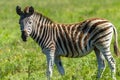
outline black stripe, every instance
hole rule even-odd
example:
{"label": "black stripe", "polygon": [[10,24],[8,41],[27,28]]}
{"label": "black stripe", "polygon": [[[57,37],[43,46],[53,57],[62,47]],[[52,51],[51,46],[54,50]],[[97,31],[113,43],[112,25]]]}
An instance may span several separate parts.
{"label": "black stripe", "polygon": [[89,27],[90,20],[89,23],[88,21],[86,25],[85,23],[85,27],[84,25],[82,30],[84,34],[85,33],[88,31],[88,30],[90,26]]}
{"label": "black stripe", "polygon": [[94,38],[95,40],[95,37],[99,36],[99,35],[107,30],[111,27],[113,26],[108,26],[108,27],[101,29],[97,32],[90,38],[88,44],[89,42],[89,46],[91,42]]}
{"label": "black stripe", "polygon": [[57,48],[59,48],[65,53],[62,47],[62,44],[58,35],[58,32],[60,32],[56,29],[58,28],[55,29],[56,33],[56,37],[55,35],[56,38],[55,43],[56,41]]}
{"label": "black stripe", "polygon": [[43,35],[42,39],[41,43],[42,41],[41,46],[42,47],[46,46],[44,45],[45,41],[45,38],[46,40],[48,33],[47,35],[48,29],[48,27],[45,27],[45,32],[43,32],[44,37]]}
{"label": "black stripe", "polygon": [[64,34],[61,29],[60,27],[62,27],[58,25],[58,30],[59,28],[61,38],[63,43],[63,45],[65,48],[66,52],[67,51],[66,55],[67,53],[66,57],[68,57],[69,53],[68,55],[69,51],[67,48],[66,40],[65,39]]}
{"label": "black stripe", "polygon": [[[52,42],[49,42],[47,45],[51,50],[54,49],[54,46]],[[45,46],[42,48],[47,48]]]}
{"label": "black stripe", "polygon": [[33,32],[29,35],[33,38],[34,34],[35,34],[34,30],[31,31]]}
{"label": "black stripe", "polygon": [[107,22],[109,21],[100,21],[102,22],[98,22],[94,24],[93,24],[88,32],[89,33],[90,33],[99,25]]}
{"label": "black stripe", "polygon": [[[58,29],[59,29],[59,35],[60,35],[60,37],[58,37],[58,39],[61,44],[58,44],[61,45],[61,48],[62,48],[63,52],[66,52],[64,51],[63,46],[65,47],[65,49],[67,52],[68,53],[68,49],[67,49],[66,42],[65,42],[64,34],[62,33],[62,31],[59,25],[58,25]],[[61,44],[62,44],[63,41],[63,46]],[[60,38],[62,39],[60,40]],[[62,41],[61,41],[62,40]]]}
{"label": "black stripe", "polygon": [[[83,26],[83,24],[88,25],[91,21],[88,21],[88,22],[87,21],[83,21],[83,22],[75,25],[79,25],[76,30],[77,32],[80,32],[80,31],[85,31],[86,28],[87,26]],[[87,23],[86,22],[87,22]],[[85,23],[86,23],[86,24]]]}
{"label": "black stripe", "polygon": [[36,40],[36,42],[40,43],[37,41],[39,41],[40,37],[41,36],[38,36]]}
{"label": "black stripe", "polygon": [[[39,34],[37,38],[36,41],[37,42],[40,44],[41,40],[40,38],[41,32],[43,29],[43,25],[40,25],[40,22],[42,17],[40,15],[39,21],[37,26],[39,29],[38,28]],[[43,37],[43,36],[42,35],[42,37]],[[39,41],[39,39],[40,39],[40,40]]]}
{"label": "black stripe", "polygon": [[77,47],[77,43],[74,42],[76,41],[73,41],[74,47],[77,53],[74,53],[78,55],[76,57],[80,56],[79,55],[79,51]]}
{"label": "black stripe", "polygon": [[37,34],[35,30],[34,32],[33,38],[34,40],[37,36]]}
{"label": "black stripe", "polygon": [[[62,43],[59,37],[57,37],[57,41],[59,45],[62,50],[62,52],[64,52],[65,54],[65,52],[62,46]],[[58,45],[57,44],[57,46],[58,46]]]}
{"label": "black stripe", "polygon": [[42,41],[44,36],[45,28],[41,29],[43,30],[43,34],[40,35],[42,35],[41,38],[40,38],[38,43],[41,44],[41,40]]}
{"label": "black stripe", "polygon": [[75,27],[76,25],[69,27],[72,28],[71,31],[71,36],[74,36],[73,33],[75,29]]}
{"label": "black stripe", "polygon": [[[50,41],[48,41],[50,36],[51,37],[51,35],[47,35],[51,33],[51,30],[49,30],[49,27],[46,27],[47,29],[46,31],[47,33],[46,37],[45,38],[43,43],[44,46],[43,47],[44,48],[46,45],[48,45]],[[47,32],[50,31],[50,32]],[[51,28],[50,28],[51,29]],[[41,45],[42,45],[42,44]]]}
{"label": "black stripe", "polygon": [[83,36],[83,32],[81,32],[79,36],[78,41],[79,47],[82,53],[83,53],[82,46],[83,43],[81,43]]}
{"label": "black stripe", "polygon": [[109,48],[111,47],[109,46],[107,46],[101,49],[105,50]]}
{"label": "black stripe", "polygon": [[[40,45],[41,40],[42,40],[43,34],[40,33],[42,32],[40,31],[44,30],[43,26],[41,26],[39,30],[39,35],[37,39],[36,40]],[[41,39],[40,38],[41,35],[42,35]]]}
{"label": "black stripe", "polygon": [[[77,28],[81,26],[79,26],[76,28],[74,35],[72,36],[72,40],[71,41],[73,42],[74,48],[77,53],[73,53],[77,55],[76,57],[79,56],[79,51],[77,47],[78,42],[77,44],[76,41],[76,40],[78,33],[79,32],[81,31],[79,30],[80,31],[76,30],[79,29]],[[76,26],[77,25],[73,26],[76,27]],[[74,36],[74,37],[73,38],[73,36]]]}
{"label": "black stripe", "polygon": [[62,43],[59,37],[61,36],[58,36],[58,32],[60,32],[56,30],[56,33],[57,43],[56,43],[58,47],[60,47],[65,54],[63,47],[62,48]]}
{"label": "black stripe", "polygon": [[98,38],[93,42],[96,43],[97,41],[98,44],[101,43],[111,40],[109,39],[105,39],[107,40],[98,41],[102,38],[103,38],[111,33],[113,32],[111,32]]}
{"label": "black stripe", "polygon": [[[69,47],[72,53],[72,57],[71,55],[72,58],[74,56],[74,52],[73,47],[75,46],[72,46],[71,38],[69,36],[65,28],[65,26],[63,29],[65,33],[67,39],[66,43],[68,40],[68,44],[66,45],[70,45],[67,47]],[[69,53],[70,53],[70,52],[69,51]]]}
{"label": "black stripe", "polygon": [[70,33],[70,26],[67,27],[68,33]]}
{"label": "black stripe", "polygon": [[43,27],[44,23],[43,25],[44,19],[44,18],[45,17],[41,16],[41,24]]}
{"label": "black stripe", "polygon": [[38,27],[40,27],[41,16],[40,15],[39,20],[37,26]]}
{"label": "black stripe", "polygon": [[47,18],[46,20],[45,18],[44,24],[47,24],[48,22]]}
{"label": "black stripe", "polygon": [[101,29],[97,32],[95,33],[91,39],[92,40],[96,37],[110,28],[112,26],[109,27],[108,25],[108,27]]}
{"label": "black stripe", "polygon": [[74,47],[74,49],[75,49],[77,53],[74,53],[78,55],[75,57],[79,56],[79,51],[77,47],[78,42],[77,44],[76,40],[78,32],[75,32],[75,36],[74,39],[72,39]]}
{"label": "black stripe", "polygon": [[85,36],[84,41],[84,47],[86,48],[83,48],[87,51],[88,50],[87,47],[89,35],[89,33]]}
{"label": "black stripe", "polygon": [[35,34],[37,35],[33,38],[35,39],[37,36],[36,42],[37,40],[39,35],[38,34],[39,29],[38,29],[40,26],[39,27],[40,23],[40,16],[39,19],[38,24],[36,23],[37,26],[34,28],[38,28],[33,30],[37,30],[35,31],[36,33]]}
{"label": "black stripe", "polygon": [[[101,53],[104,53],[104,56],[111,56],[110,51],[104,51]],[[106,53],[107,53],[107,54],[106,55]],[[109,54],[108,55],[108,53],[109,53]]]}

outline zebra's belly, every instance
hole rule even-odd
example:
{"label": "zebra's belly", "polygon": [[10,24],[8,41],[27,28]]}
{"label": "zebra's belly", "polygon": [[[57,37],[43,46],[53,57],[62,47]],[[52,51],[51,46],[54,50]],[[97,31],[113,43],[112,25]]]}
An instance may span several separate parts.
{"label": "zebra's belly", "polygon": [[90,49],[86,51],[80,52],[75,52],[77,51],[73,52],[64,53],[61,51],[57,51],[57,55],[59,56],[71,58],[76,58],[85,56],[90,53],[92,52],[93,48]]}

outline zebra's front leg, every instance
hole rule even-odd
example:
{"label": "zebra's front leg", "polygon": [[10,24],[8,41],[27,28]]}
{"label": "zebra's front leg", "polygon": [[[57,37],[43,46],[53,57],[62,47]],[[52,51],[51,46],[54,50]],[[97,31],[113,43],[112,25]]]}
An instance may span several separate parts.
{"label": "zebra's front leg", "polygon": [[50,80],[51,76],[52,78],[52,73],[54,61],[54,53],[48,53],[46,54],[47,60],[47,73],[46,71],[47,76],[47,80]]}
{"label": "zebra's front leg", "polygon": [[55,57],[55,63],[60,74],[63,75],[65,74],[65,72],[61,61],[60,57]]}

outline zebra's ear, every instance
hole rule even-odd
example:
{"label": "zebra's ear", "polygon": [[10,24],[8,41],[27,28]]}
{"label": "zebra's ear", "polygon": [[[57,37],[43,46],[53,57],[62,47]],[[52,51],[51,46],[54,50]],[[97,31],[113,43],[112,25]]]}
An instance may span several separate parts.
{"label": "zebra's ear", "polygon": [[29,13],[31,16],[34,12],[34,9],[31,5],[31,7],[29,7]]}
{"label": "zebra's ear", "polygon": [[22,15],[24,13],[21,11],[21,7],[20,6],[16,6],[16,12],[18,15]]}

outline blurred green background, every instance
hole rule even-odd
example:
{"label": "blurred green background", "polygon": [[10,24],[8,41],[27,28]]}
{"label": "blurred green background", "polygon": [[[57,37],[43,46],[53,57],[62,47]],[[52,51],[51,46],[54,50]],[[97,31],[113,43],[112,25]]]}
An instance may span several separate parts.
{"label": "blurred green background", "polygon": [[[41,13],[48,17],[54,21],[60,23],[74,23],[82,21],[86,19],[96,17],[105,18],[112,22],[116,27],[118,32],[118,42],[120,39],[120,0],[1,0],[0,3],[0,80],[45,80],[46,78],[46,58],[44,54],[43,55],[40,48],[30,37],[26,43],[22,41],[20,36],[21,36],[19,24],[18,23],[19,17],[16,13],[16,6],[18,5],[22,7],[22,9],[27,6],[33,6],[35,10],[36,11]],[[94,52],[91,53],[91,54],[82,58],[73,58],[75,59],[69,58],[62,58],[63,65],[65,69],[65,73],[67,73],[63,76],[61,76],[58,72],[56,66],[54,66],[53,75],[52,80],[96,80],[97,66],[96,58]],[[116,60],[116,64],[117,70],[116,74],[117,80],[120,80],[120,58],[116,57],[113,50],[113,45],[111,45],[111,51],[113,55]],[[101,80],[112,80],[110,74],[110,70],[108,66],[108,64]],[[119,46],[120,46],[120,42],[119,41]]]}

